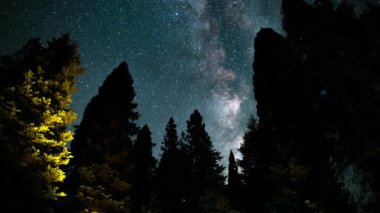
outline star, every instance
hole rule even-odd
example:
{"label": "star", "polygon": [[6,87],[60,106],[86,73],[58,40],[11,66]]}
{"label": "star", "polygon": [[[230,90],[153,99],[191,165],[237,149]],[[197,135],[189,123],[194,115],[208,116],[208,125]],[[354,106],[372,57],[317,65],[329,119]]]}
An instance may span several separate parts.
{"label": "star", "polygon": [[[243,0],[227,1],[193,0],[153,1],[149,0],[129,1],[89,1],[64,0],[66,1],[0,1],[0,23],[2,27],[0,34],[1,55],[12,53],[31,37],[40,37],[44,40],[59,36],[63,32],[69,32],[78,43],[82,64],[86,69],[86,73],[77,79],[78,93],[74,94],[72,106],[78,115],[77,125],[86,106],[107,76],[123,59],[128,62],[134,81],[138,111],[141,115],[139,125],[148,124],[152,131],[154,143],[158,144],[155,148],[155,155],[159,156],[166,123],[170,117],[174,117],[178,124],[178,132],[186,130],[186,122],[194,109],[198,109],[203,115],[207,130],[213,141],[215,146],[224,156],[228,155],[230,149],[237,149],[242,141],[248,116],[255,113],[255,105],[251,79],[252,74],[253,42],[255,34],[260,28],[269,26],[281,30],[280,0],[276,0],[264,8],[265,0]],[[260,13],[265,8],[273,13]]]}

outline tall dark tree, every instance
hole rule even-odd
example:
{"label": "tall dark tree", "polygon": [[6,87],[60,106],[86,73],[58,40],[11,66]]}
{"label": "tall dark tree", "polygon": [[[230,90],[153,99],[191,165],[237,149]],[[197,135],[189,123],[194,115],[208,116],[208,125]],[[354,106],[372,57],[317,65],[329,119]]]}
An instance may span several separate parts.
{"label": "tall dark tree", "polygon": [[195,110],[187,122],[187,129],[185,139],[189,146],[189,153],[192,158],[193,168],[194,176],[195,174],[196,187],[202,188],[207,187],[218,187],[224,184],[224,176],[222,175],[223,167],[218,163],[221,159],[220,152],[217,151],[213,146],[211,139],[205,129],[205,125],[202,117],[198,110]]}
{"label": "tall dark tree", "polygon": [[[320,1],[308,8],[313,15],[308,19],[313,22],[313,27],[305,25],[296,34],[293,29],[288,29],[287,41],[292,44],[299,58],[305,59],[293,65],[303,71],[300,76],[303,81],[303,86],[308,92],[309,100],[303,102],[305,106],[309,105],[310,114],[314,114],[312,121],[307,124],[304,120],[297,125],[311,126],[314,131],[309,131],[308,136],[319,140],[314,142],[314,146],[307,145],[311,148],[308,153],[303,150],[298,150],[298,154],[303,153],[305,159],[309,156],[314,156],[319,153],[317,158],[311,164],[315,167],[319,166],[318,172],[311,170],[309,177],[316,176],[330,177],[330,184],[333,176],[337,176],[343,179],[352,179],[347,176],[347,168],[357,167],[365,158],[360,153],[364,154],[371,144],[371,151],[379,139],[377,134],[373,134],[372,130],[378,128],[379,123],[377,115],[378,95],[370,85],[377,85],[378,74],[372,69],[379,65],[368,65],[378,60],[378,43],[374,37],[378,32],[378,28],[369,27],[374,20],[364,18],[368,12],[364,12],[362,18],[356,18],[352,6],[344,4],[338,6],[335,11],[332,7],[330,1]],[[285,22],[292,22],[299,26],[294,15],[293,10],[284,9]],[[330,192],[319,192],[324,194],[331,193],[330,197],[341,197],[341,200],[346,198],[334,186],[330,186]],[[328,187],[327,178],[324,185]],[[356,207],[361,208],[359,204],[355,203]],[[359,176],[363,177],[359,168]],[[319,187],[316,192],[324,187]],[[301,42],[300,37],[305,40]],[[325,172],[322,176],[321,171]],[[333,205],[325,203],[324,205]]]}
{"label": "tall dark tree", "polygon": [[156,165],[156,159],[152,155],[152,149],[155,144],[152,143],[151,133],[148,126],[145,124],[139,132],[134,146],[132,155],[134,168],[133,167],[132,179],[131,181],[132,185],[131,206],[132,212],[148,212],[149,208],[150,197],[152,196],[153,180],[153,176]]}
{"label": "tall dark tree", "polygon": [[234,154],[233,153],[231,149],[229,156],[228,173],[228,185],[232,187],[238,185],[240,181],[239,175],[238,173],[238,169]]}
{"label": "tall dark tree", "polygon": [[[309,39],[306,34],[296,38],[302,38],[299,42],[301,46],[296,48],[290,47],[297,41],[289,42],[280,35],[269,29],[264,29],[258,33],[255,43],[255,60],[254,65],[255,73],[254,82],[256,98],[258,102],[257,108],[260,119],[259,131],[260,137],[255,143],[264,143],[271,146],[271,150],[261,150],[260,156],[265,156],[257,161],[264,170],[275,191],[271,198],[271,209],[286,211],[313,211],[317,210],[330,211],[336,211],[344,208],[347,212],[351,208],[348,203],[347,194],[342,188],[342,184],[333,169],[331,158],[334,151],[331,143],[323,137],[327,132],[325,114],[318,108],[324,104],[321,100],[321,91],[323,91],[321,72],[312,72],[323,69],[315,66],[323,66],[321,61],[309,70],[305,65],[311,55],[306,54],[298,49],[307,44],[302,39]],[[334,206],[330,200],[334,200]]]}
{"label": "tall dark tree", "polygon": [[99,89],[99,93],[91,99],[85,110],[83,118],[75,133],[75,138],[71,144],[71,149],[76,158],[72,161],[77,165],[96,163],[102,163],[108,160],[105,151],[110,153],[108,154],[118,153],[124,150],[129,150],[133,144],[133,136],[134,138],[139,130],[135,123],[139,116],[136,110],[137,104],[134,102],[135,94],[133,86],[133,80],[129,72],[127,63],[123,62],[116,68],[112,72],[106,79],[103,84]]}
{"label": "tall dark tree", "polygon": [[219,164],[219,160],[222,158],[219,152],[214,148],[210,138],[205,128],[202,117],[198,110],[195,110],[190,116],[190,120],[187,121],[187,130],[184,138],[188,146],[188,153],[192,161],[192,171],[195,179],[192,182],[192,197],[191,199],[199,209],[195,211],[205,210],[213,211],[208,207],[214,207],[218,205],[214,202],[218,202],[222,200],[222,198],[216,196],[223,190],[224,182],[224,177],[222,173],[224,168]]}
{"label": "tall dark tree", "polygon": [[[379,112],[380,98],[379,94],[380,78],[379,74],[380,60],[380,31],[378,26],[380,23],[380,7],[379,3],[368,4],[367,10],[361,15],[360,19],[365,35],[356,48],[361,50],[358,54],[360,57],[359,69],[353,70],[353,75],[356,74],[357,70],[361,70],[366,76],[365,80],[357,89],[361,92],[355,97],[356,105],[355,120],[351,125],[355,127],[355,131],[358,136],[355,141],[354,145],[347,154],[351,159],[357,169],[355,173],[356,177],[359,177],[357,182],[361,183],[361,196],[357,196],[359,204],[364,203],[363,208],[369,212],[380,212],[380,173],[377,165],[380,163],[380,135],[378,130],[380,127],[380,116]],[[345,140],[349,139],[350,135],[346,135]],[[349,130],[344,133],[354,133]]]}
{"label": "tall dark tree", "polygon": [[241,178],[238,169],[237,163],[234,155],[231,149],[229,157],[228,172],[227,194],[232,206],[236,209],[240,209],[242,204],[241,202],[242,194],[242,187]]}
{"label": "tall dark tree", "polygon": [[72,93],[76,90],[75,77],[84,71],[79,60],[78,47],[67,33],[60,37],[52,39],[46,46],[42,45],[38,39],[31,40],[13,55],[1,57],[0,74],[0,140],[1,158],[6,170],[1,176],[0,187],[2,208],[12,212],[31,211],[39,212],[52,211],[53,204],[57,204],[65,194],[60,187],[66,176],[62,167],[66,165],[72,157],[65,144],[72,139],[72,132],[67,130],[67,126],[75,120],[75,113],[69,108]]}
{"label": "tall dark tree", "polygon": [[133,146],[133,141],[138,131],[135,121],[139,116],[136,110],[137,105],[134,101],[135,94],[133,86],[133,80],[131,76],[126,62],[123,62],[116,68],[112,72],[106,79],[103,84],[99,89],[99,93],[93,98],[87,106],[82,120],[75,133],[75,138],[71,144],[71,149],[74,156],[73,164],[70,169],[72,173],[69,184],[72,189],[73,197],[76,193],[80,203],[73,206],[79,206],[81,211],[122,212],[128,212],[130,209],[131,181],[131,171],[134,167],[131,153]]}
{"label": "tall dark tree", "polygon": [[163,150],[163,155],[171,150],[178,150],[179,148],[179,141],[177,131],[176,129],[177,127],[173,118],[174,117],[171,117],[168,122],[166,128],[165,127],[166,134],[164,137],[164,142],[162,147],[161,148],[162,152]]}
{"label": "tall dark tree", "polygon": [[[351,6],[344,4],[338,5],[335,9],[329,0],[314,1],[310,6],[302,0],[282,0],[283,24],[286,34],[286,38],[270,29],[263,29],[258,33],[255,41],[254,78],[254,86],[257,103],[257,110],[260,121],[254,131],[249,130],[241,149],[243,157],[241,162],[244,184],[257,182],[268,183],[269,194],[264,201],[266,208],[262,211],[301,212],[334,212],[338,211],[355,212],[359,209],[363,210],[356,197],[356,203],[352,203],[348,191],[343,180],[352,179],[346,174],[350,167],[357,169],[361,179],[374,180],[377,172],[359,168],[369,168],[372,163],[377,162],[377,151],[368,155],[368,147],[378,147],[378,135],[373,130],[378,128],[378,94],[375,89],[378,84],[378,73],[369,67],[378,65],[378,43],[373,36],[378,34],[378,28],[374,28],[371,12],[365,12],[361,18],[356,18]],[[251,191],[257,197],[264,191]],[[372,188],[376,188],[375,181],[369,181]],[[372,210],[376,209],[374,202],[370,201]],[[372,193],[367,193],[367,197],[377,197]],[[260,189],[259,185],[251,189]]]}
{"label": "tall dark tree", "polygon": [[191,161],[184,149],[183,145],[179,140],[174,119],[170,118],[165,129],[166,133],[163,144],[161,148],[163,152],[156,174],[155,187],[155,197],[156,207],[154,208],[154,212],[190,212],[191,208],[188,202],[189,198],[190,182],[192,179]]}
{"label": "tall dark tree", "polygon": [[272,173],[270,167],[273,162],[279,162],[278,153],[275,148],[275,144],[271,137],[264,137],[262,129],[256,119],[252,117],[249,122],[248,129],[244,137],[244,141],[239,150],[242,155],[242,159],[237,162],[241,168],[241,173],[243,187],[242,194],[247,195],[242,197],[242,206],[241,208],[243,212],[268,212],[273,198],[275,196],[273,180],[271,178]]}

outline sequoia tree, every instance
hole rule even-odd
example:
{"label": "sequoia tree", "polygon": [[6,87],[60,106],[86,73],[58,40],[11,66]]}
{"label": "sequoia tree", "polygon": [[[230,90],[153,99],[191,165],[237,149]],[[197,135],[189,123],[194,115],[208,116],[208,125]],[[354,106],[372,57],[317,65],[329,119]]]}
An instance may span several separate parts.
{"label": "sequoia tree", "polygon": [[136,110],[137,105],[134,101],[135,94],[133,86],[133,80],[131,76],[126,62],[123,62],[116,68],[112,72],[106,79],[103,84],[99,89],[99,93],[93,98],[87,106],[82,120],[75,133],[76,137],[71,144],[71,149],[74,156],[73,164],[70,169],[72,173],[70,177],[70,186],[73,196],[77,194],[80,210],[108,212],[129,212],[130,208],[131,183],[131,171],[133,168],[131,154],[133,146],[133,141],[139,129],[134,122],[139,116]]}

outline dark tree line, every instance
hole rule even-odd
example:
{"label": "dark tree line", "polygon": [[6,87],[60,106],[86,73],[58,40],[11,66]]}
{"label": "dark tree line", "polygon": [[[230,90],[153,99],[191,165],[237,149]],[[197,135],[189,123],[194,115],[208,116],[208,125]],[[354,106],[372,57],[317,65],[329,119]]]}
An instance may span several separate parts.
{"label": "dark tree line", "polygon": [[155,212],[160,213],[183,212],[247,213],[256,212],[380,212],[380,174],[377,166],[380,162],[380,73],[380,8],[371,4],[360,14],[355,14],[353,7],[346,3],[335,6],[328,0],[318,0],[308,5],[302,0],[282,0],[284,36],[267,27],[256,35],[255,45],[253,85],[257,106],[257,118],[252,117],[240,149],[242,158],[237,160],[231,150],[229,157],[228,178],[224,176],[220,153],[213,147],[213,143],[206,130],[202,115],[197,109],[190,115],[185,132],[179,133],[174,119],[170,118],[166,126],[161,148],[162,154],[160,160],[154,159],[152,151],[154,145],[148,125],[140,127],[136,124],[139,118],[132,78],[127,63],[123,62],[112,71],[86,107],[82,121],[75,129],[75,135],[66,127],[75,120],[75,113],[69,108],[72,93],[76,91],[75,78],[82,73],[77,46],[67,34],[50,40],[45,46],[37,39],[32,39],[14,54],[0,58],[0,156],[4,172],[0,177],[1,207],[12,212],[129,212],[136,213]]}
{"label": "dark tree line", "polygon": [[[44,47],[36,38],[26,43],[21,50],[12,55],[2,57],[1,61],[0,116],[1,158],[6,171],[0,182],[2,196],[1,205],[10,211],[57,212],[228,212],[231,208],[224,194],[224,182],[223,167],[219,165],[220,153],[213,148],[212,142],[205,128],[201,114],[196,109],[187,122],[187,130],[180,139],[177,134],[176,125],[173,118],[169,120],[162,148],[162,157],[158,165],[152,153],[153,144],[150,131],[148,126],[139,127],[136,123],[139,117],[134,100],[135,96],[133,81],[126,62],[121,63],[105,80],[98,93],[87,105],[80,125],[76,127],[75,134],[67,130],[67,125],[75,119],[75,114],[69,107],[71,96],[75,89],[75,77],[83,72],[78,55],[77,46],[67,34],[52,40]],[[69,152],[67,144],[71,140]]]}
{"label": "dark tree line", "polygon": [[376,167],[380,158],[379,124],[379,63],[380,59],[379,44],[380,15],[378,6],[370,5],[361,15],[355,14],[353,7],[345,3],[335,6],[328,0],[319,0],[310,5],[301,0],[282,0],[284,36],[271,29],[262,29],[257,35],[255,41],[254,71],[253,82],[259,120],[252,119],[240,150],[243,156],[241,162],[244,197],[243,212],[379,212],[379,173]]}

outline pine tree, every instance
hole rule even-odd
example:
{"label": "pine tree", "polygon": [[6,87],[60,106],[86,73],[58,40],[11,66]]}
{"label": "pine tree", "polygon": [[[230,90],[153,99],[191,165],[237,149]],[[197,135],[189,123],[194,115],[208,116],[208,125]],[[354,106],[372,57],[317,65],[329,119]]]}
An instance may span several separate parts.
{"label": "pine tree", "polygon": [[166,153],[171,151],[172,150],[178,150],[179,148],[179,144],[177,130],[176,131],[177,126],[172,116],[169,120],[165,129],[166,130],[166,134],[164,137],[164,142],[163,147],[161,147],[162,152],[163,150],[163,155]]}
{"label": "pine tree", "polygon": [[166,131],[164,138],[163,144],[161,148],[163,152],[156,174],[155,183],[155,204],[154,212],[190,212],[191,208],[188,203],[189,198],[190,182],[192,179],[192,173],[191,162],[183,145],[179,140],[174,119],[171,117],[168,122],[165,129]]}
{"label": "pine tree", "polygon": [[3,57],[1,61],[1,101],[0,110],[1,122],[0,126],[2,134],[2,153],[10,159],[2,161],[7,164],[9,171],[3,175],[4,181],[1,180],[4,205],[3,207],[13,211],[50,211],[57,202],[57,199],[66,195],[59,187],[66,177],[62,167],[68,164],[72,156],[65,145],[73,138],[73,133],[67,130],[67,126],[76,119],[75,113],[69,108],[72,93],[76,90],[75,77],[84,71],[80,66],[79,57],[76,45],[66,33],[60,37],[49,41],[47,46],[43,47],[37,38],[30,40],[21,50],[10,56]]}
{"label": "pine tree", "polygon": [[220,153],[214,149],[213,145],[209,136],[205,129],[205,125],[202,117],[198,110],[195,110],[190,116],[190,120],[187,121],[187,130],[184,138],[188,146],[188,154],[192,160],[192,168],[194,180],[192,182],[192,196],[191,200],[195,203],[195,207],[203,211],[213,211],[210,207],[217,207],[219,200],[222,204],[224,199],[225,198],[219,197],[224,185],[223,166],[219,165],[219,161],[221,158]]}
{"label": "pine tree", "polygon": [[249,122],[247,131],[244,136],[244,141],[239,150],[242,155],[242,159],[237,162],[240,167],[243,187],[242,192],[245,196],[242,197],[242,212],[269,212],[270,205],[272,205],[272,200],[275,195],[273,180],[271,178],[272,173],[269,167],[279,160],[276,155],[278,153],[275,148],[275,146],[269,135],[265,136],[262,128],[256,119],[252,117]]}
{"label": "pine tree", "polygon": [[228,173],[228,185],[230,186],[237,185],[239,181],[239,178],[238,169],[234,155],[231,149],[229,156]]}
{"label": "pine tree", "polygon": [[228,186],[227,190],[228,197],[232,205],[235,209],[240,209],[241,207],[241,203],[242,187],[240,175],[238,171],[238,168],[236,160],[232,151],[231,149],[229,157],[228,172]]}
{"label": "pine tree", "polygon": [[151,133],[148,126],[145,124],[139,132],[134,146],[132,159],[133,158],[134,167],[131,182],[133,186],[132,188],[131,205],[132,212],[148,212],[149,206],[150,197],[152,196],[153,180],[153,175],[155,170],[156,164],[156,159],[152,155],[152,149],[155,144],[152,143]]}
{"label": "pine tree", "polygon": [[75,133],[76,137],[71,144],[71,149],[74,156],[73,163],[70,169],[71,173],[69,181],[72,194],[77,196],[79,203],[74,205],[80,207],[80,211],[126,212],[130,211],[131,180],[131,173],[134,167],[132,157],[133,141],[139,129],[134,122],[139,116],[135,110],[137,106],[134,102],[135,93],[133,86],[133,80],[131,76],[126,62],[123,62],[116,68],[112,72],[106,79],[103,84],[99,89],[99,94],[94,97],[87,106],[81,123]]}
{"label": "pine tree", "polygon": [[220,152],[217,151],[213,146],[211,139],[205,129],[205,125],[202,117],[198,110],[195,110],[187,122],[187,129],[185,139],[189,146],[190,157],[191,156],[193,160],[193,170],[198,187],[212,187],[213,185],[218,186],[223,185],[224,181],[224,177],[222,174],[223,166],[219,165],[218,161],[221,160]]}

